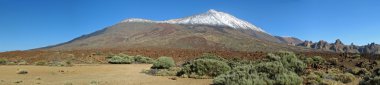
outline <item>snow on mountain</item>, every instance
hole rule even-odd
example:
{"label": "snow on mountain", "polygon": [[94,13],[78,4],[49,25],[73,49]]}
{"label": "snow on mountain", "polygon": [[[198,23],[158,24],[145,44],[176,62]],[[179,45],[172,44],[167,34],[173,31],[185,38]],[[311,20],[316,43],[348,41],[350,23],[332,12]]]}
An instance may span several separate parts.
{"label": "snow on mountain", "polygon": [[231,27],[237,29],[250,29],[261,32],[266,32],[260,28],[253,25],[248,22],[237,18],[229,14],[211,9],[208,12],[197,15],[186,17],[184,18],[174,19],[163,21],[155,21],[143,19],[135,18],[124,20],[121,22],[145,22],[158,23],[162,23],[179,24],[193,24],[206,25],[225,26]]}
{"label": "snow on mountain", "polygon": [[131,18],[129,19],[124,20],[121,22],[156,22],[154,21],[145,19],[135,18]]}

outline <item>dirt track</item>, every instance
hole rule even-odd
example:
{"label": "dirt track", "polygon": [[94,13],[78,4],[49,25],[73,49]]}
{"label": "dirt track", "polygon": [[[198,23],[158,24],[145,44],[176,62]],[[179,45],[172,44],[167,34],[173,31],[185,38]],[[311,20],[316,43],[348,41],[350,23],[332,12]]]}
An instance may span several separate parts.
{"label": "dirt track", "polygon": [[[33,65],[22,66],[0,65],[0,85],[62,85],[70,83],[73,85],[90,85],[92,81],[94,83],[99,83],[96,85],[208,85],[212,83],[212,79],[199,79],[181,78],[177,78],[177,80],[168,79],[172,77],[153,76],[144,74],[145,73],[139,73],[144,69],[148,69],[152,65],[144,64],[117,65],[111,65],[103,64],[99,65],[81,64],[83,65],[78,65],[71,67],[60,67],[38,66],[31,66]],[[28,70],[29,74],[17,74],[17,69],[24,69]],[[23,81],[19,83],[14,83],[18,81]]]}

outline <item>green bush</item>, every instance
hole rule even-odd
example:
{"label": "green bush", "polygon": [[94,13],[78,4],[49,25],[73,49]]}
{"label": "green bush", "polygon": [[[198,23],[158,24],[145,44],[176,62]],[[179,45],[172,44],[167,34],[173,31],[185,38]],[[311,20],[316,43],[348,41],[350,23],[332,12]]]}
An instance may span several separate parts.
{"label": "green bush", "polygon": [[321,76],[318,75],[314,73],[311,73],[307,75],[305,79],[307,85],[320,85],[322,83],[322,79]]}
{"label": "green bush", "polygon": [[177,76],[177,73],[182,70],[181,69],[180,67],[171,67],[168,69],[155,69],[143,70],[143,74],[144,73],[156,76]]}
{"label": "green bush", "polygon": [[49,67],[50,66],[54,66],[63,67],[69,67],[74,65],[69,61],[51,61],[47,63]]}
{"label": "green bush", "polygon": [[170,57],[167,57],[163,56],[161,57],[160,57],[154,62],[152,67],[150,68],[157,69],[169,69],[171,67],[175,66],[175,64],[174,60]]}
{"label": "green bush", "polygon": [[296,73],[301,73],[306,68],[306,64],[305,64],[300,60],[298,58],[294,53],[288,52],[281,52],[273,54],[268,54],[267,59],[262,62],[257,63],[253,63],[242,66],[239,66],[226,73],[221,75],[214,78],[213,83],[217,85],[300,85],[303,81],[303,79]]}
{"label": "green bush", "polygon": [[17,65],[17,63],[15,62],[7,62],[7,65]]}
{"label": "green bush", "polygon": [[313,67],[313,68],[317,68],[321,66],[322,64],[323,66],[326,62],[325,59],[321,58],[323,57],[317,56],[313,56],[315,57],[310,57],[305,59],[304,62],[309,65]]}
{"label": "green bush", "polygon": [[231,68],[232,69],[239,66],[247,65],[257,63],[259,62],[247,60],[234,58],[235,59],[228,60],[227,63]]}
{"label": "green bush", "polygon": [[110,56],[112,57],[108,59],[108,63],[115,64],[128,64],[132,63],[134,59],[132,57],[128,56],[127,56],[113,55],[115,56]]}
{"label": "green bush", "polygon": [[48,63],[44,61],[39,61],[34,63],[36,64],[34,65],[41,66],[46,65]]}
{"label": "green bush", "polygon": [[284,67],[291,71],[296,72],[298,74],[304,73],[303,72],[304,70],[307,66],[303,61],[298,58],[295,54],[291,52],[287,52],[283,51],[284,52],[279,52],[274,54],[270,53],[268,54],[267,58],[269,62],[276,61],[278,61],[282,63]]}
{"label": "green bush", "polygon": [[30,63],[26,62],[28,61],[22,60],[18,62],[17,65],[28,65]]}
{"label": "green bush", "polygon": [[338,63],[338,58],[332,58],[328,59],[328,61],[330,64],[331,65],[337,65]]}
{"label": "green bush", "polygon": [[331,74],[326,74],[324,77],[327,79],[329,79],[342,82],[343,83],[348,83],[352,82],[355,78],[355,76],[353,74],[349,73],[343,73],[345,74],[341,73],[329,73]]}
{"label": "green bush", "polygon": [[302,78],[300,77],[295,73],[286,69],[281,63],[277,61],[278,62],[265,62],[259,63],[255,65],[249,65],[241,66],[237,67],[225,74],[223,74],[215,78],[214,77],[213,83],[217,85],[298,85],[302,83]]}
{"label": "green bush", "polygon": [[355,75],[361,75],[359,76],[370,75],[371,73],[369,71],[364,68],[359,68],[355,67],[351,69],[349,69],[349,72]]}
{"label": "green bush", "polygon": [[380,76],[375,76],[373,77],[364,77],[362,81],[360,81],[359,85],[380,85]]}
{"label": "green bush", "polygon": [[359,54],[355,54],[354,56],[353,54],[351,58],[356,59],[360,58],[362,56]]}
{"label": "green bush", "polygon": [[364,77],[362,81],[361,80],[359,84],[362,85],[380,85],[380,69],[378,68],[374,70],[372,74],[373,75],[368,75]]}
{"label": "green bush", "polygon": [[217,60],[225,62],[227,62],[227,60],[219,56],[213,54],[205,53],[203,54],[197,58],[193,60],[202,59],[210,59]]}
{"label": "green bush", "polygon": [[225,73],[230,70],[230,69],[229,65],[225,62],[218,60],[206,58],[199,58],[201,59],[192,60],[194,61],[184,64],[183,67],[182,72],[186,75],[207,76],[205,77],[215,77],[221,74]]}
{"label": "green bush", "polygon": [[17,72],[17,74],[27,74],[29,72],[27,70],[23,69],[19,69]]}
{"label": "green bush", "polygon": [[0,66],[2,64],[6,64],[7,62],[7,60],[2,58],[0,58]]}
{"label": "green bush", "polygon": [[133,57],[135,63],[142,63],[153,64],[154,60],[154,59],[147,57],[139,55],[137,55]]}

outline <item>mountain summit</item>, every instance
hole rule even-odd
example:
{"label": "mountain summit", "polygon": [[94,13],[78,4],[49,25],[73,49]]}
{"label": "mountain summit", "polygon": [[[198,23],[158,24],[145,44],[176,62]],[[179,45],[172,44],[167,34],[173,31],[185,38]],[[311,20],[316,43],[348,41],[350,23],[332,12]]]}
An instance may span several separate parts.
{"label": "mountain summit", "polygon": [[145,19],[133,18],[121,21],[124,22],[143,22],[160,23],[179,24],[186,24],[201,25],[205,25],[222,26],[226,26],[237,29],[250,29],[261,32],[266,32],[260,28],[253,25],[248,22],[237,18],[229,14],[222,12],[217,11],[213,9],[211,9],[205,13],[200,14],[183,18],[167,20],[165,21],[154,21]]}

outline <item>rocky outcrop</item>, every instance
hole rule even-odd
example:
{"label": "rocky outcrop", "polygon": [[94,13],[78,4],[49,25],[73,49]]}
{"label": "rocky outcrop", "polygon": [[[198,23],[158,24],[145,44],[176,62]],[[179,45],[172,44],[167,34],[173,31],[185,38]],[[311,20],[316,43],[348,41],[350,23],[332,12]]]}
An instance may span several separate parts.
{"label": "rocky outcrop", "polygon": [[299,46],[303,46],[304,47],[311,48],[311,45],[314,43],[311,41],[307,41],[307,40],[303,42],[297,45]]}
{"label": "rocky outcrop", "polygon": [[341,39],[337,39],[333,45],[332,43],[330,49],[336,52],[345,52],[344,49],[346,46],[339,40]]}
{"label": "rocky outcrop", "polygon": [[311,47],[315,49],[329,50],[330,46],[329,43],[323,40],[320,40],[319,42],[312,44],[312,46]]}
{"label": "rocky outcrop", "polygon": [[318,41],[320,42],[312,43],[312,41],[305,41],[299,44],[296,45],[299,46],[310,48],[322,50],[326,51],[330,51],[340,53],[355,53],[372,54],[380,54],[380,45],[373,43],[367,45],[361,46],[354,45],[352,42],[350,45],[344,45],[340,39],[338,39],[334,42],[336,43],[329,43],[323,40]]}
{"label": "rocky outcrop", "polygon": [[359,47],[359,51],[362,53],[371,54],[380,54],[380,50],[378,49],[380,49],[380,45],[373,43],[366,45],[361,47],[360,49]]}

